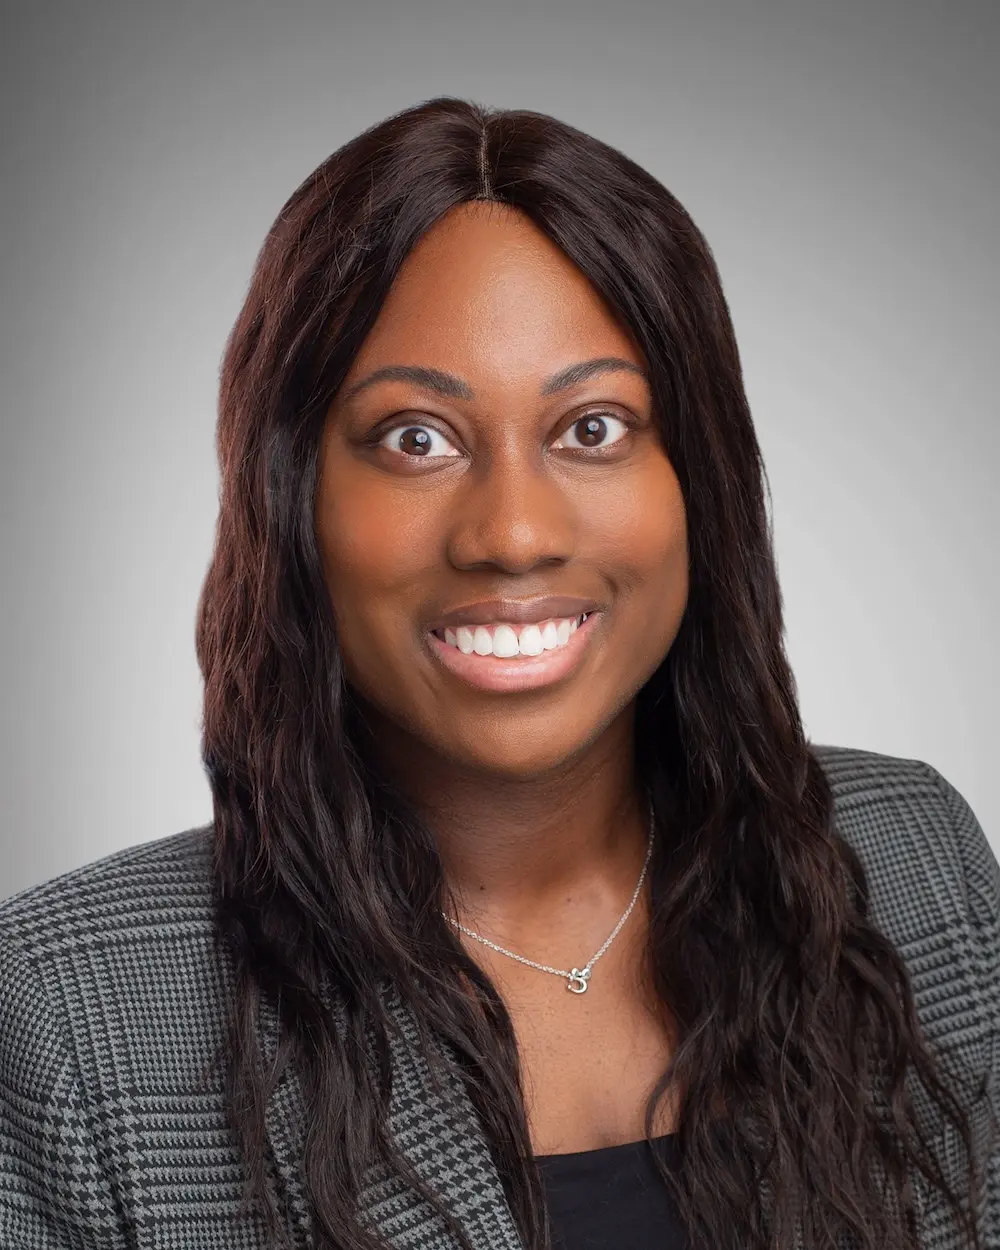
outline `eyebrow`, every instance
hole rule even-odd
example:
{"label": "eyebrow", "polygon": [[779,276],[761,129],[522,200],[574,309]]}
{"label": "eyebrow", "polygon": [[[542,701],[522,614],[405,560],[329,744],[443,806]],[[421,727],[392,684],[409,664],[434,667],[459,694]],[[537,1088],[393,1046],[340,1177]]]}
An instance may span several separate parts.
{"label": "eyebrow", "polygon": [[[408,365],[389,365],[378,369],[352,385],[343,398],[345,403],[380,381],[402,380],[411,382],[444,398],[474,399],[474,392],[467,382],[455,375],[429,367]],[[607,372],[628,371],[649,381],[646,371],[625,358],[606,356],[579,362],[564,369],[549,377],[540,388],[540,396],[547,396],[576,385]]]}

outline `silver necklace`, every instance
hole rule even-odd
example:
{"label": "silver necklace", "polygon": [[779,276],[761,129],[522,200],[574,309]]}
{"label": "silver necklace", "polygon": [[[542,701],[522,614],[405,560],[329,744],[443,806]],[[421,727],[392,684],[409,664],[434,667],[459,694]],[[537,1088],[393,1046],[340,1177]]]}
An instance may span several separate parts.
{"label": "silver necklace", "polygon": [[567,990],[580,995],[586,991],[594,964],[607,950],[627,920],[640,894],[652,852],[654,836],[654,817],[651,805],[649,839],[645,858],[638,882],[628,906],[611,933],[597,952],[584,967],[562,970],[530,960],[497,944],[468,928],[442,911],[444,918],[463,933],[490,948],[523,964],[567,979]]}

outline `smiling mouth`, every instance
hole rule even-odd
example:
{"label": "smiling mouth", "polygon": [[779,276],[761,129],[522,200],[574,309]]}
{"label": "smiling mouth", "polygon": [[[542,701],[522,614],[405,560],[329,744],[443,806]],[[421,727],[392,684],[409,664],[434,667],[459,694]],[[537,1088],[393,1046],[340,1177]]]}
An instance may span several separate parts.
{"label": "smiling mouth", "polygon": [[548,652],[556,652],[565,648],[576,631],[594,612],[585,612],[576,617],[553,618],[533,623],[513,625],[503,622],[488,625],[448,627],[431,631],[433,635],[447,646],[469,656],[492,657],[498,659],[515,659],[540,656]]}
{"label": "smiling mouth", "polygon": [[[575,618],[552,619],[513,628],[502,621],[495,626],[459,627],[428,631],[425,635],[431,653],[440,666],[465,685],[489,692],[512,694],[560,686],[578,672],[591,650],[592,642],[601,631],[604,611],[594,610]],[[527,649],[521,654],[522,639]]]}

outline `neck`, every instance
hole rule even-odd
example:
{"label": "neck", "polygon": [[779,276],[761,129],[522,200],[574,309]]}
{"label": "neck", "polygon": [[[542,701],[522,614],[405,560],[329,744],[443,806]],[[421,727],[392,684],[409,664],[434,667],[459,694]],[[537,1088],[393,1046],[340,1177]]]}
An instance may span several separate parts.
{"label": "neck", "polygon": [[403,742],[396,731],[378,727],[379,766],[408,797],[433,833],[443,869],[446,886],[462,921],[511,934],[563,916],[621,911],[630,899],[645,860],[649,836],[649,810],[634,767],[633,717],[623,714],[588,750],[553,773],[529,778],[511,778],[464,770],[453,761],[422,750],[411,738]]}

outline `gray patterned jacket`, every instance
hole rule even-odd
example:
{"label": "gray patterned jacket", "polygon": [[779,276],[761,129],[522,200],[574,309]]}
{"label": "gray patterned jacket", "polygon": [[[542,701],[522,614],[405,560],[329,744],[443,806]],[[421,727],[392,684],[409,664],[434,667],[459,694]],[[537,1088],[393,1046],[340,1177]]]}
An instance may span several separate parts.
{"label": "gray patterned jacket", "polygon": [[[214,955],[210,934],[210,826],[128,848],[9,898],[0,905],[0,1246],[5,1250],[195,1250],[259,1250],[266,1244],[256,1218],[236,1219],[242,1173],[226,1124],[220,1084],[200,1092],[198,1078],[217,1043],[232,976]],[[871,881],[873,918],[898,946],[909,969],[925,1034],[963,1073],[961,1096],[982,1142],[988,1126],[988,1099],[1000,1105],[1000,867],[968,803],[939,773],[924,763],[847,748],[815,747],[834,788],[838,829],[858,850]],[[428,1087],[410,1029],[397,1046],[392,1126],[404,1153],[441,1194],[481,1250],[517,1250],[520,1244],[495,1171],[462,1090],[444,1101]],[[363,1195],[364,1218],[400,1250],[455,1250],[439,1216],[394,1175],[374,1174]],[[293,1072],[279,1086],[266,1117],[272,1174],[284,1197],[300,1246],[311,1244],[298,1164],[301,1101]],[[962,1151],[950,1125],[947,1133],[918,1086],[912,1092],[953,1181],[961,1183]],[[942,1203],[929,1203],[917,1177],[926,1250],[952,1250],[959,1241]],[[987,1246],[1000,1248],[1000,1151],[993,1151],[980,1218]]]}

